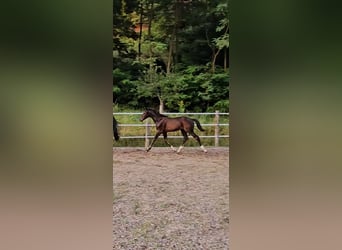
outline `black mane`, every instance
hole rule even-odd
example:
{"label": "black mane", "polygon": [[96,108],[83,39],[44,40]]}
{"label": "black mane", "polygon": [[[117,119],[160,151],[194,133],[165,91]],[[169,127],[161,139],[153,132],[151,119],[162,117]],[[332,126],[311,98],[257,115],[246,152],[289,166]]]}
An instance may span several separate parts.
{"label": "black mane", "polygon": [[161,114],[157,111],[153,109],[147,108],[146,110],[151,112],[155,114],[156,116],[167,117],[169,116],[162,114]]}

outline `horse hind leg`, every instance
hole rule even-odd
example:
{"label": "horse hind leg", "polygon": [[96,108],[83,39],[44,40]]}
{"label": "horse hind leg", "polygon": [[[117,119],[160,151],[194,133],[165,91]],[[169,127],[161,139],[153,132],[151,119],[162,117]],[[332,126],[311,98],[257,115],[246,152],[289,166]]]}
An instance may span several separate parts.
{"label": "horse hind leg", "polygon": [[203,150],[203,152],[207,153],[207,151],[203,145],[201,143],[200,137],[197,135],[192,131],[190,133],[196,140],[199,144],[201,149]]}
{"label": "horse hind leg", "polygon": [[167,137],[167,133],[165,132],[163,132],[164,140],[166,144],[170,146],[173,151],[177,151],[176,150],[173,146],[173,145],[168,142]]}
{"label": "horse hind leg", "polygon": [[177,153],[180,153],[186,142],[187,142],[188,138],[187,132],[186,132],[183,130],[181,130],[183,137],[183,143],[182,144],[177,151]]}

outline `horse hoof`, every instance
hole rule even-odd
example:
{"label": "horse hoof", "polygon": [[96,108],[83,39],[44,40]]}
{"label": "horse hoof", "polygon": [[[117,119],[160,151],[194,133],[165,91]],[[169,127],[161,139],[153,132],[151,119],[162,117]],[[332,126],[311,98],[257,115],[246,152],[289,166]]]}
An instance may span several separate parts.
{"label": "horse hoof", "polygon": [[200,147],[203,151],[203,152],[207,153],[207,151],[202,144]]}

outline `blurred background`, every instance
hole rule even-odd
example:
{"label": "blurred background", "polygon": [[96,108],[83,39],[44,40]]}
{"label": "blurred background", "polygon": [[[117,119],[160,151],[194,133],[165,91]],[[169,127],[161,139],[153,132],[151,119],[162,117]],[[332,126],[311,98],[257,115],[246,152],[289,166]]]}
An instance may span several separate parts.
{"label": "blurred background", "polygon": [[112,232],[112,160],[111,151],[112,71],[112,1],[93,2],[85,1],[63,1],[47,2],[35,1],[7,1],[1,6],[0,71],[0,110],[1,124],[0,156],[1,236],[0,249],[103,249],[111,244]]}
{"label": "blurred background", "polygon": [[339,28],[341,17],[337,3],[318,1],[240,1],[231,3],[231,37],[230,41],[231,83],[230,171],[231,185],[230,201],[231,207],[231,249],[340,249],[341,243],[338,233],[341,229],[341,220],[339,214],[342,205],[340,193],[341,163],[341,102],[341,32]]}

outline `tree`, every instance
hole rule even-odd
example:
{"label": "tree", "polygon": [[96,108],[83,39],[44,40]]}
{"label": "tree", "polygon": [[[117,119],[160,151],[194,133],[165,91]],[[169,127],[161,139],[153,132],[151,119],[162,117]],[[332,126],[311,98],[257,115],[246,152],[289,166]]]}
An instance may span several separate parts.
{"label": "tree", "polygon": [[193,110],[204,111],[213,109],[228,110],[229,106],[229,76],[228,63],[229,33],[228,4],[223,0],[186,1],[182,0],[142,0],[138,1],[114,0],[118,5],[114,12],[114,19],[116,23],[113,28],[113,92],[117,102],[133,107],[141,107],[147,105],[155,106],[158,102],[161,113],[166,108],[173,111],[189,111]]}
{"label": "tree", "polygon": [[223,48],[225,53],[224,60],[224,70],[228,69],[227,68],[227,49],[229,46],[229,35],[228,30],[229,32],[228,6],[228,2],[224,2],[226,3],[222,3],[218,4],[215,10],[216,15],[220,17],[219,24],[216,28],[216,32],[221,32],[221,35],[216,38],[213,39],[214,46],[215,46],[213,50],[212,65],[212,72],[215,73],[215,66],[217,57]]}

